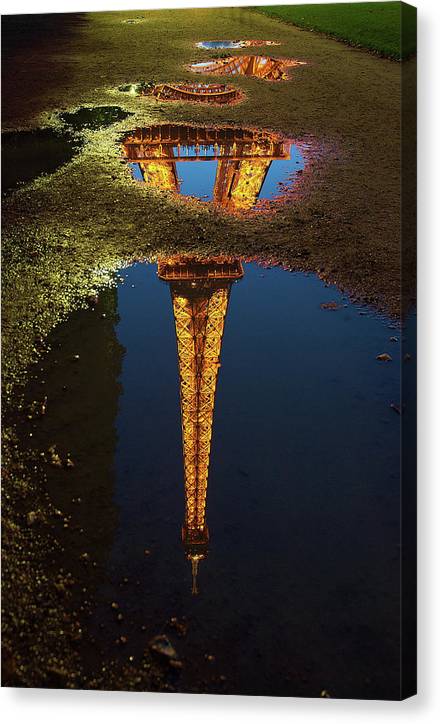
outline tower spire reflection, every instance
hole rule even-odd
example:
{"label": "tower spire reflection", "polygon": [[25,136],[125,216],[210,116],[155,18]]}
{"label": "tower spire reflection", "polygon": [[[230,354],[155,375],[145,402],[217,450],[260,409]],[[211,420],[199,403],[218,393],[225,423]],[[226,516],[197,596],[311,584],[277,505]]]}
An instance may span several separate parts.
{"label": "tower spire reflection", "polygon": [[192,593],[197,594],[197,575],[200,561],[208,554],[209,533],[206,521],[206,504],[215,395],[224,325],[232,283],[244,276],[241,261],[225,257],[203,259],[180,257],[158,260],[158,276],[170,285],[176,333],[178,358],[184,471],[185,503],[185,514],[182,529],[182,541],[187,559],[191,562],[192,574]]}

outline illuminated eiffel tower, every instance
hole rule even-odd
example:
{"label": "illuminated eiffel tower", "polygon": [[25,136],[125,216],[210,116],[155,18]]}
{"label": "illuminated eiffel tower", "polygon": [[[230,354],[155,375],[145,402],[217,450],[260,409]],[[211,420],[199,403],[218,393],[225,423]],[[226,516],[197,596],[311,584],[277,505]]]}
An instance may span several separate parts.
{"label": "illuminated eiffel tower", "polygon": [[209,533],[206,520],[206,504],[213,418],[216,387],[224,325],[232,283],[244,276],[241,261],[228,258],[201,259],[177,257],[158,261],[158,276],[170,285],[175,323],[178,356],[184,468],[185,510],[182,538],[186,556],[192,567],[192,593],[197,594],[197,576],[199,563],[208,553]]}

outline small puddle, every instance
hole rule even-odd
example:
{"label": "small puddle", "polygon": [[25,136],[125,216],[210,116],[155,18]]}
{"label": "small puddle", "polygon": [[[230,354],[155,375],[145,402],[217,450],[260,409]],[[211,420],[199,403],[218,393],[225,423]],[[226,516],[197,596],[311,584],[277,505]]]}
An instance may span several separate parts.
{"label": "small puddle", "polygon": [[2,186],[2,193],[12,190],[35,179],[43,174],[51,174],[63,165],[69,162],[82,146],[78,140],[73,139],[69,133],[63,133],[50,128],[44,128],[30,131],[12,132],[2,132],[2,157],[1,164]]}
{"label": "small puddle", "polygon": [[196,83],[186,82],[153,84],[141,82],[142,83],[124,85],[119,87],[120,91],[128,93],[132,95],[149,96],[153,96],[159,100],[164,101],[174,101],[204,103],[215,105],[231,104],[237,102],[242,99],[243,95],[240,91],[232,86],[223,83],[211,84]]}
{"label": "small puddle", "polygon": [[141,81],[136,83],[123,84],[118,87],[118,90],[125,93],[129,93],[131,95],[151,95],[155,87],[155,83],[145,81]]}
{"label": "small puddle", "polygon": [[217,128],[163,124],[136,130],[127,134],[123,141],[123,152],[134,178],[156,188],[213,203],[232,213],[266,210],[271,203],[280,201],[297,185],[306,165],[306,144],[296,143],[276,133],[231,127]]}
{"label": "small puddle", "polygon": [[96,130],[109,126],[128,117],[132,114],[117,106],[98,106],[96,107],[80,107],[77,111],[61,113],[60,118],[65,124],[70,126],[74,131],[80,131],[85,129]]}
{"label": "small puddle", "polygon": [[207,49],[235,49],[247,47],[275,46],[281,44],[280,42],[267,40],[223,40],[221,41],[201,41],[196,43],[196,47]]}
{"label": "small puddle", "polygon": [[[213,692],[315,696],[348,678],[347,689],[334,689],[340,695],[390,692],[390,662],[399,660],[399,592],[400,426],[389,402],[400,400],[399,346],[387,321],[370,312],[363,317],[338,289],[316,277],[232,258],[179,257],[159,259],[157,264],[137,263],[118,272],[119,284],[53,331],[48,354],[35,368],[35,377],[26,397],[32,413],[24,420],[28,437],[46,462],[48,489],[67,520],[62,533],[77,559],[89,554],[85,576],[96,583],[96,609],[86,626],[108,658],[140,664],[148,643],[157,632],[166,632],[182,659],[181,689],[192,691],[198,678],[208,678]],[[335,654],[343,638],[347,650],[366,653],[359,667],[342,652],[334,676]],[[385,366],[375,360],[378,351],[387,351],[396,358]],[[365,671],[374,671],[374,682],[365,690]]]}
{"label": "small puddle", "polygon": [[270,81],[287,80],[288,76],[287,70],[290,68],[307,64],[303,61],[291,59],[277,59],[264,56],[253,55],[251,56],[235,56],[207,61],[194,63],[188,66],[192,72],[216,75],[241,75],[255,77]]}

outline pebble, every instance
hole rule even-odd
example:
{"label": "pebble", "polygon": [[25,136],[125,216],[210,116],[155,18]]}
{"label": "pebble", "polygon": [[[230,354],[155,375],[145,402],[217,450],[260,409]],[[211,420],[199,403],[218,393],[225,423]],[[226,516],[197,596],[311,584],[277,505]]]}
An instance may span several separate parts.
{"label": "pebble", "polygon": [[170,661],[174,660],[178,660],[178,656],[177,652],[168,638],[168,637],[162,634],[159,634],[151,639],[148,644],[150,649],[164,658]]}
{"label": "pebble", "polygon": [[30,511],[27,515],[27,522],[29,526],[31,526],[37,522],[39,517],[39,516],[38,512],[32,511]]}

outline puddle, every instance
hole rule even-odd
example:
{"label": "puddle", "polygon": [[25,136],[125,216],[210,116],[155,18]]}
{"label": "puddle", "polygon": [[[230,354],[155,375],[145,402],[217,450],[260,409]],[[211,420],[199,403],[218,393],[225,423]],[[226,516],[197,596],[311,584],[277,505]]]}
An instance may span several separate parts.
{"label": "puddle", "polygon": [[151,95],[155,87],[155,83],[144,81],[139,82],[135,83],[124,84],[118,87],[118,90],[125,93],[129,93],[131,95]]}
{"label": "puddle", "polygon": [[237,89],[232,86],[224,84],[178,83],[180,84],[164,84],[156,85],[153,90],[153,95],[160,100],[174,100],[215,104],[231,104],[241,99],[242,95]]}
{"label": "puddle", "polygon": [[134,95],[151,95],[162,101],[173,101],[205,103],[217,105],[230,104],[235,103],[241,99],[243,95],[239,90],[230,85],[220,83],[214,84],[193,83],[189,82],[171,83],[153,84],[145,82],[120,86],[118,90]]}
{"label": "puddle", "polygon": [[[362,315],[338,290],[315,277],[226,258],[200,259],[182,258],[160,259],[158,265],[139,263],[118,272],[122,283],[92,309],[82,311],[55,331],[48,357],[43,362],[29,400],[47,399],[46,415],[31,423],[34,442],[41,451],[56,443],[63,461],[68,453],[76,465],[68,470],[48,465],[50,490],[70,523],[66,533],[81,552],[99,550],[100,570],[86,569],[91,581],[96,574],[96,611],[87,624],[107,658],[140,662],[150,639],[159,632],[167,634],[185,665],[179,672],[181,690],[192,691],[202,679],[211,692],[318,697],[324,687],[337,697],[389,698],[399,686],[399,589],[400,423],[389,404],[400,400],[399,345],[390,340],[389,322],[371,313]],[[394,360],[385,365],[376,361],[377,352],[389,352]]]}
{"label": "puddle", "polygon": [[68,133],[62,133],[49,128],[30,131],[14,132],[2,132],[2,193],[6,192],[31,181],[43,174],[51,174],[63,165],[69,162],[78,151],[81,145],[78,141],[73,139]]}
{"label": "puddle", "polygon": [[303,146],[275,133],[238,128],[213,128],[163,124],[137,130],[126,135],[123,142],[123,152],[134,178],[151,186],[215,204],[232,213],[241,213],[266,210],[270,205],[284,199],[289,189],[293,190],[299,182],[306,164],[306,152]]}
{"label": "puddle", "polygon": [[303,61],[288,59],[277,59],[264,56],[236,56],[195,63],[189,65],[189,69],[194,72],[213,75],[242,75],[255,77],[270,81],[288,80],[288,69],[307,64]]}
{"label": "puddle", "polygon": [[86,129],[95,130],[109,126],[128,117],[132,114],[124,110],[117,106],[100,106],[91,108],[83,107],[74,112],[60,113],[60,119],[74,130],[79,131]]}
{"label": "puddle", "polygon": [[225,40],[221,41],[201,41],[196,43],[196,47],[207,49],[235,49],[247,47],[274,46],[280,45],[281,43],[276,41],[258,40]]}

